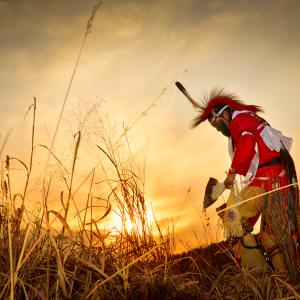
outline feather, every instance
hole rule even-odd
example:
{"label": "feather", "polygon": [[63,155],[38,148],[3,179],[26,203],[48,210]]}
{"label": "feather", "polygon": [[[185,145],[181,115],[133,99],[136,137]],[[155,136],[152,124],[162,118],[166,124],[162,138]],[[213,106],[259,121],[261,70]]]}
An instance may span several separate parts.
{"label": "feather", "polygon": [[223,89],[215,88],[208,94],[204,94],[202,102],[199,106],[199,115],[194,118],[192,125],[193,128],[197,126],[201,123],[208,119],[209,115],[216,106],[221,105],[226,105],[230,106],[233,110],[247,110],[255,113],[264,111],[260,106],[252,105],[247,105],[242,101],[237,99],[237,98],[234,94],[228,93]]}

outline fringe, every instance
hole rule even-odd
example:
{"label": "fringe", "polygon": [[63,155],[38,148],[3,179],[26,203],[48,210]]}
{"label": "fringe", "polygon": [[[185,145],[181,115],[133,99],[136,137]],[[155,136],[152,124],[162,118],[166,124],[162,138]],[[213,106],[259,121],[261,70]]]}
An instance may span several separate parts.
{"label": "fringe", "polygon": [[267,215],[267,221],[271,226],[271,233],[274,237],[278,247],[282,254],[285,260],[287,268],[291,278],[299,278],[300,270],[298,251],[298,236],[294,241],[293,235],[296,231],[297,223],[296,219],[289,215],[289,208],[294,213],[295,205],[293,195],[293,193],[289,191],[289,193],[275,192],[268,197],[266,205]]}
{"label": "fringe", "polygon": [[[224,221],[224,234],[226,239],[228,239],[232,237],[239,237],[243,236],[244,233],[242,225],[241,218],[239,210],[239,207],[233,207],[225,212]],[[230,206],[235,204],[241,201],[242,199],[241,195],[236,183],[234,183],[231,193],[227,202],[227,206]]]}

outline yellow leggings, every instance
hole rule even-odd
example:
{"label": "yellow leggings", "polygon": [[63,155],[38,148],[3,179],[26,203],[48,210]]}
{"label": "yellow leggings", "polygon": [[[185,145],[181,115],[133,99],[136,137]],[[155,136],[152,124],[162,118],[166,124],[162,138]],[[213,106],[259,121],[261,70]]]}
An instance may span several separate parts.
{"label": "yellow leggings", "polygon": [[[248,219],[254,217],[258,214],[264,213],[263,209],[264,209],[267,196],[266,195],[254,199],[238,206],[238,212],[240,216],[242,224],[247,222]],[[261,225],[260,233],[260,237],[261,243],[266,250],[271,249],[276,247],[276,242],[274,236],[269,232],[264,231]],[[271,258],[274,268],[276,272],[286,272],[286,266],[284,258],[281,253],[277,250],[275,255]],[[265,193],[265,190],[259,187],[249,186],[241,191],[241,199],[245,200],[261,194]],[[227,203],[227,207],[228,207],[236,202],[236,198],[235,194],[232,190],[228,199]],[[226,220],[226,212],[224,217]],[[268,220],[265,221],[268,222]]]}

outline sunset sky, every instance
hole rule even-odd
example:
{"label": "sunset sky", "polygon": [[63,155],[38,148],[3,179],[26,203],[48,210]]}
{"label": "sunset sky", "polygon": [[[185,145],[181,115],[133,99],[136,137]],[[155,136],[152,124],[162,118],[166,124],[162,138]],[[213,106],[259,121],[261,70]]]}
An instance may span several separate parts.
{"label": "sunset sky", "polygon": [[[128,138],[137,161],[145,165],[145,194],[148,202],[158,220],[163,224],[175,224],[175,232],[180,245],[195,246],[205,239],[204,229],[205,217],[201,212],[205,184],[210,176],[223,180],[230,164],[226,139],[207,124],[191,130],[190,125],[196,112],[174,85],[175,80],[181,81],[193,97],[198,100],[214,87],[220,87],[234,93],[245,102],[262,106],[265,111],[264,116],[273,126],[294,139],[292,152],[298,171],[300,167],[300,98],[298,89],[300,77],[300,2],[296,0],[228,0],[224,1],[194,0],[112,0],[103,2],[96,15],[73,81],[55,146],[55,152],[59,158],[68,161],[73,150],[72,137],[78,129],[78,121],[91,106],[98,105],[98,114],[112,129],[111,135],[118,137],[124,127],[130,127]],[[54,0],[50,1],[34,0],[0,0],[0,148],[8,132],[13,129],[1,156],[4,161],[6,154],[28,162],[30,152],[31,112],[24,118],[33,98],[37,98],[36,144],[43,144],[50,147],[55,128],[92,8],[98,2],[89,0]],[[96,145],[101,143],[95,136],[96,124],[91,119],[87,124],[75,180],[77,186],[102,157]],[[42,169],[46,162],[45,150],[36,148],[34,163],[37,169]],[[211,224],[217,225],[215,205],[206,212]],[[38,172],[31,179],[31,192],[38,192]],[[16,187],[25,178],[19,165],[14,171],[22,179],[16,181]],[[40,198],[28,198],[29,205],[36,205]],[[78,195],[76,202],[82,201]],[[140,115],[149,107],[147,113]]]}

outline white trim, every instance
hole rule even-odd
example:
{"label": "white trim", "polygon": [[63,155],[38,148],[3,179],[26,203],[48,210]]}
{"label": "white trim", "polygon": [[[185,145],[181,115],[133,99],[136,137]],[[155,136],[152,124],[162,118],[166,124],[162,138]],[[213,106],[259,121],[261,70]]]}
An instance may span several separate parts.
{"label": "white trim", "polygon": [[230,106],[226,105],[217,113],[216,112],[216,117],[218,117],[224,112],[222,111],[226,111],[224,110]]}
{"label": "white trim", "polygon": [[249,134],[253,136],[254,136],[253,133],[252,133],[248,131],[243,131],[241,135],[242,136]]}
{"label": "white trim", "polygon": [[233,119],[238,115],[244,113],[250,113],[250,111],[246,110],[237,110],[233,112],[232,115],[232,119]]}

